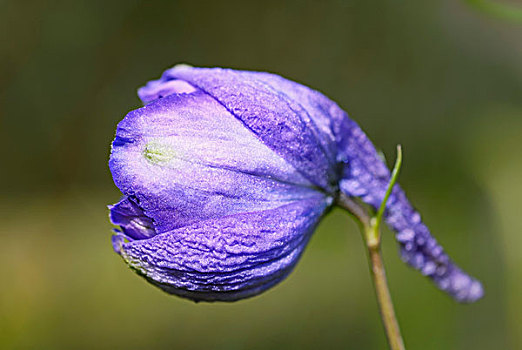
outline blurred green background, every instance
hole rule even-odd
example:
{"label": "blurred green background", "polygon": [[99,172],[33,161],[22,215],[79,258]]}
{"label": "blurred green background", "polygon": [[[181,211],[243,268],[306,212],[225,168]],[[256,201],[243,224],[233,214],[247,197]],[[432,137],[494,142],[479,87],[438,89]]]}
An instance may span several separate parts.
{"label": "blurred green background", "polygon": [[119,198],[106,163],[116,124],[126,113],[140,105],[135,89],[176,63],[273,71],[321,90],[345,108],[393,162],[397,142],[403,145],[405,158],[400,181],[439,241],[460,265],[485,283],[486,297],[474,305],[458,305],[401,262],[391,232],[384,231],[384,252],[391,289],[408,349],[522,349],[522,209],[522,24],[494,17],[458,1],[234,1],[10,1],[0,0],[0,266],[0,349],[382,349],[386,346],[360,235],[353,220],[336,210],[322,222],[297,268],[286,281],[260,296],[231,304],[197,304],[162,293],[131,272],[111,248],[106,206]]}

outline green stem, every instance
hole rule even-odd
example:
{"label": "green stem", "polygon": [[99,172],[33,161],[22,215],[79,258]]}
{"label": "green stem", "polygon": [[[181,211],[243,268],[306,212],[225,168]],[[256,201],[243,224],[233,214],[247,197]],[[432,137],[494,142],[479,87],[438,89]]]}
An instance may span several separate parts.
{"label": "green stem", "polygon": [[380,232],[379,230],[382,219],[386,206],[386,204],[392,192],[394,186],[397,181],[399,172],[402,165],[402,148],[399,144],[397,147],[397,155],[395,164],[391,174],[390,181],[386,190],[385,194],[378,211],[373,220],[374,221],[373,225],[376,232]]}
{"label": "green stem", "polygon": [[359,222],[363,236],[368,252],[368,257],[371,274],[377,298],[382,321],[385,329],[387,338],[391,350],[404,350],[405,348],[399,328],[387,282],[381,251],[380,223],[382,219],[386,203],[397,180],[398,175],[402,162],[402,151],[400,145],[397,148],[397,157],[395,165],[391,175],[391,179],[380,207],[378,211],[374,216],[370,216],[362,207],[348,196],[341,194],[338,200],[339,205],[350,212]]}
{"label": "green stem", "polygon": [[393,304],[387,283],[382,257],[379,250],[368,249],[371,273],[380,310],[382,321],[384,325],[389,345],[392,350],[403,350],[405,349],[400,330],[396,317]]}

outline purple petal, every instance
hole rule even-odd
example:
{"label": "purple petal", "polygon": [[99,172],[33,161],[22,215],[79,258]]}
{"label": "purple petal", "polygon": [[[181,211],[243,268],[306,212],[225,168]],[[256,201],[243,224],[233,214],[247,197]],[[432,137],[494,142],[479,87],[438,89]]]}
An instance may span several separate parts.
{"label": "purple petal", "polygon": [[329,204],[325,196],[318,195],[314,198],[297,201],[272,209],[250,213],[243,213],[205,221],[160,234],[149,239],[124,242],[122,238],[114,239],[115,246],[128,264],[147,279],[167,292],[179,295],[195,300],[217,300],[230,301],[255,295],[281,281],[293,268],[300,256],[315,227]]}
{"label": "purple petal", "polygon": [[318,129],[306,110],[299,103],[299,99],[292,98],[271,87],[256,77],[256,73],[244,74],[240,72],[228,69],[212,68],[193,68],[185,66],[177,66],[165,72],[163,78],[169,77],[184,80],[212,96],[238,119],[249,130],[265,144],[295,167],[299,171],[312,183],[328,192],[332,192],[336,187],[337,177],[333,154],[317,136]]}
{"label": "purple petal", "polygon": [[263,72],[258,72],[240,71],[239,74],[261,81],[278,94],[290,99],[300,106],[295,108],[299,109],[314,135],[320,142],[323,148],[327,151],[327,155],[332,162],[337,163],[338,157],[337,158],[338,151],[337,144],[343,136],[339,134],[339,127],[348,117],[347,113],[344,111],[334,102],[321,93],[317,91],[274,74]]}
{"label": "purple petal", "polygon": [[144,211],[137,204],[134,198],[130,197],[124,197],[120,202],[112,206],[109,206],[110,212],[110,218],[112,223],[119,226],[127,237],[138,240],[152,237],[157,234],[154,225],[153,220],[145,215]]}
{"label": "purple petal", "polygon": [[156,232],[161,233],[203,220],[245,212],[272,209],[295,200],[317,196],[318,192],[311,183],[287,162],[258,139],[239,121],[214,99],[199,91],[189,94],[175,94],[155,101],[142,108],[128,114],[118,126],[109,164],[116,184],[126,196],[132,196],[147,216],[154,220]]}
{"label": "purple petal", "polygon": [[[475,301],[483,296],[483,290],[480,283],[466,274],[452,262],[442,248],[431,235],[427,227],[422,223],[420,215],[411,205],[401,188],[396,184],[386,205],[385,220],[390,227],[397,233],[396,238],[400,245],[402,259],[410,265],[432,279],[438,287],[448,293],[460,302],[471,302]],[[340,189],[347,195],[360,198],[364,202],[375,208],[379,207],[383,199],[390,178],[390,174],[385,164],[379,157],[372,143],[354,121],[349,121],[345,126],[345,138],[340,147],[340,152],[345,159],[345,167],[343,177],[340,182]]]}
{"label": "purple petal", "polygon": [[174,79],[170,80],[163,80],[161,79],[148,82],[146,86],[143,87],[138,90],[138,95],[145,105],[146,104],[157,99],[165,97],[172,94],[188,94],[197,91],[197,89],[188,83],[182,80],[178,80]]}

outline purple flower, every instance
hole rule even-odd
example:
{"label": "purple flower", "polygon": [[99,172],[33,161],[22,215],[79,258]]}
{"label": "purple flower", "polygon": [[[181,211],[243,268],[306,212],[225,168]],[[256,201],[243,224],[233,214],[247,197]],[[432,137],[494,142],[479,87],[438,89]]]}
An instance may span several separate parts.
{"label": "purple flower", "polygon": [[[177,66],[166,71],[159,80],[150,82],[137,91],[145,106],[130,113],[119,123],[110,158],[110,167],[115,183],[124,195],[120,202],[110,207],[111,221],[120,228],[113,237],[113,247],[133,269],[166,292],[197,300],[236,300],[258,294],[284,279],[296,264],[317,224],[335,203],[339,193],[358,198],[376,209],[382,200],[390,177],[389,171],[364,133],[336,104],[320,93],[276,75],[266,73]],[[396,186],[387,204],[385,214],[388,225],[397,232],[403,259],[435,282],[438,287],[462,302],[475,301],[483,295],[481,284],[455,266],[430,234],[400,188]]]}

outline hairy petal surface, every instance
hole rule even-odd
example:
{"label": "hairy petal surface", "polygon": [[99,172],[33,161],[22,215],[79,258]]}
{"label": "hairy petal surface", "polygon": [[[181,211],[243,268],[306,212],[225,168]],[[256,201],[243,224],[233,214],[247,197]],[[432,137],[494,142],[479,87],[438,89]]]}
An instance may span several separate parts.
{"label": "hairy petal surface", "polygon": [[[479,282],[465,273],[451,261],[442,248],[431,235],[427,227],[422,223],[420,215],[412,206],[401,188],[396,184],[386,204],[385,221],[396,233],[396,239],[400,245],[402,259],[410,265],[432,279],[439,288],[452,296],[459,302],[471,302],[475,301],[483,296],[483,288]],[[340,189],[346,194],[353,197],[357,197],[374,208],[378,208],[384,197],[390,178],[390,174],[384,163],[380,158],[371,142],[355,122],[346,123],[345,136],[341,152],[345,158],[345,165],[343,177],[340,182]]]}
{"label": "hairy petal surface", "polygon": [[329,154],[329,146],[316,135],[319,131],[309,114],[297,100],[271,87],[256,77],[255,73],[246,74],[242,72],[229,69],[211,68],[194,68],[186,66],[177,66],[164,73],[163,79],[173,78],[183,80],[212,96],[240,121],[265,144],[291,164],[315,185],[328,192],[333,192],[337,186],[336,182],[337,178],[333,154]]}
{"label": "hairy petal surface", "polygon": [[239,74],[261,81],[271,89],[275,91],[279,94],[293,100],[304,112],[304,118],[309,118],[312,132],[320,141],[322,146],[327,152],[328,157],[334,163],[338,163],[338,149],[337,145],[341,138],[339,134],[339,127],[345,120],[348,116],[337,104],[318,91],[309,88],[305,86],[284,78],[278,75],[264,72],[258,72],[240,71]]}
{"label": "hairy petal surface", "polygon": [[120,233],[114,237],[114,246],[128,264],[151,282],[170,293],[180,295],[195,300],[215,300],[230,301],[258,294],[282,280],[294,267],[311,235],[330,202],[325,196],[318,194],[313,198],[303,199],[268,210],[239,214],[203,221],[166,232],[144,240],[135,240]]}

